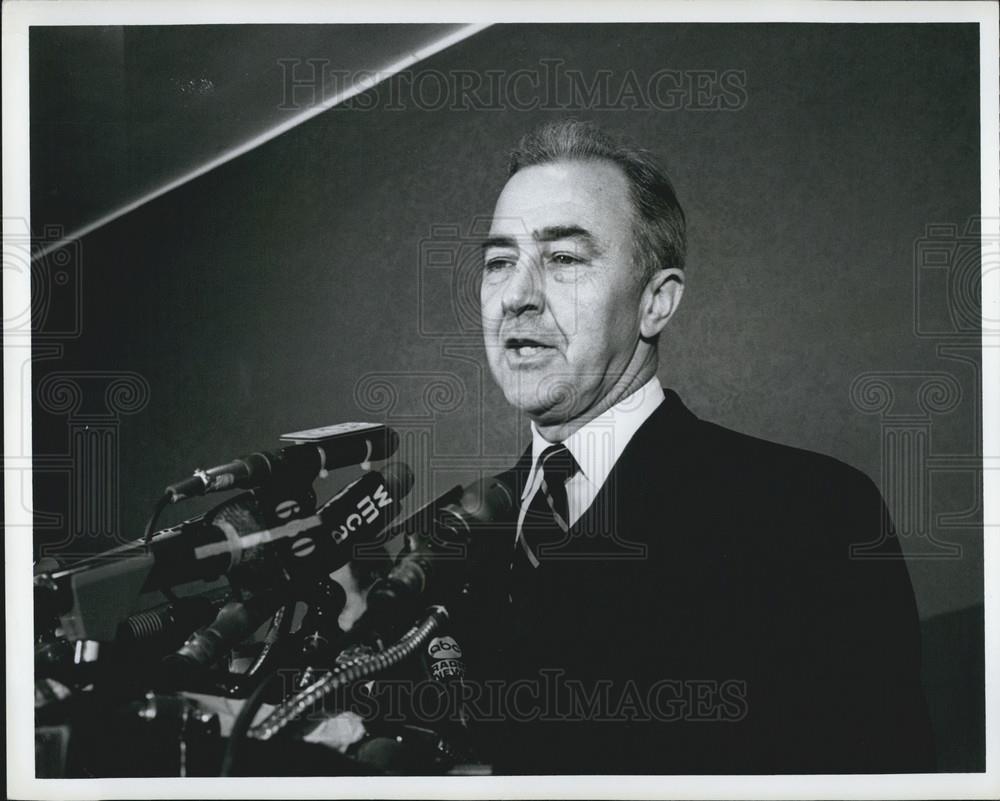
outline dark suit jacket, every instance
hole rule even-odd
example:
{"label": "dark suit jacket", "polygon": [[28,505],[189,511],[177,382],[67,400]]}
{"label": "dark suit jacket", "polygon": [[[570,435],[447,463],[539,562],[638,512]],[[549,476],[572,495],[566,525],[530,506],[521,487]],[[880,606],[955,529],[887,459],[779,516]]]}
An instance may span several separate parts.
{"label": "dark suit jacket", "polygon": [[[919,680],[919,629],[909,576],[878,491],[866,475],[831,458],[759,440],[697,419],[669,389],[667,398],[635,434],[596,499],[557,550],[544,559],[530,611],[518,616],[501,604],[484,613],[470,634],[470,679],[504,681],[503,725],[479,725],[485,755],[499,773],[784,773],[933,771],[930,730]],[[530,451],[502,478],[520,493],[530,468]],[[870,546],[866,555],[852,555],[851,545]]]}

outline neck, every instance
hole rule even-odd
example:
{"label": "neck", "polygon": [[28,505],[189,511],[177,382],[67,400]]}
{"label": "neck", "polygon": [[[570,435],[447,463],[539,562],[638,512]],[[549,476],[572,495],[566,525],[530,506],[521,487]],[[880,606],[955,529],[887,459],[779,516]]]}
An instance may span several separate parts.
{"label": "neck", "polygon": [[604,396],[580,415],[570,420],[546,424],[535,421],[535,426],[539,433],[549,442],[562,442],[589,422],[597,417],[644,386],[656,373],[658,365],[658,353],[655,346],[640,340],[626,369],[620,373],[612,386]]}

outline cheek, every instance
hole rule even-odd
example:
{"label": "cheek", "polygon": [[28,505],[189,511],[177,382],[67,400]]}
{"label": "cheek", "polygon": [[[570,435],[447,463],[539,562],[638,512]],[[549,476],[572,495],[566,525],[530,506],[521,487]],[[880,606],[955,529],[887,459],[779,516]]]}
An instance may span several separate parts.
{"label": "cheek", "polygon": [[569,350],[573,361],[579,364],[606,364],[609,358],[632,343],[638,330],[632,331],[635,326],[636,317],[635,310],[627,298],[611,295],[605,291],[591,294],[581,292],[575,305],[567,311],[565,332],[569,343]]}
{"label": "cheek", "polygon": [[491,291],[484,287],[480,294],[480,322],[484,333],[496,332],[500,324],[502,316],[500,310],[497,293]]}
{"label": "cheek", "polygon": [[572,281],[566,280],[562,282],[552,280],[548,282],[546,289],[546,305],[549,313],[570,347],[575,347],[576,342],[590,336],[590,327],[602,313],[600,306],[600,296],[586,280]]}
{"label": "cheek", "polygon": [[619,311],[614,308],[613,300],[602,287],[591,287],[581,282],[556,298],[550,304],[561,328],[570,340],[601,341]]}

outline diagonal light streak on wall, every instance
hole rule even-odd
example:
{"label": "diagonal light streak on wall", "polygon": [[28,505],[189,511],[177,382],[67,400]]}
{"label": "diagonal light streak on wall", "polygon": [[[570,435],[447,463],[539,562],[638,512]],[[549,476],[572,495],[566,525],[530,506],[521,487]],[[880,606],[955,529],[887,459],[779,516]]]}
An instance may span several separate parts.
{"label": "diagonal light streak on wall", "polygon": [[36,262],[71,241],[78,239],[171,191],[260,146],[320,114],[381,83],[446,49],[471,37],[489,27],[489,23],[476,23],[467,25],[401,58],[366,78],[327,98],[229,150],[151,191],[48,244],[33,253],[31,258],[32,262]]}

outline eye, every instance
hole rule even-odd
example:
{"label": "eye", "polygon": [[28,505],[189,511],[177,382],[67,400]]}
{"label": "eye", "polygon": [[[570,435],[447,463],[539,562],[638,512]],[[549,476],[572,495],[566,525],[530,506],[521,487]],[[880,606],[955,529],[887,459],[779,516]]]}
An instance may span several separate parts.
{"label": "eye", "polygon": [[494,256],[486,259],[484,267],[487,272],[495,272],[509,267],[513,265],[514,261],[511,257],[503,256]]}
{"label": "eye", "polygon": [[563,252],[558,252],[551,255],[551,261],[558,265],[567,266],[582,263],[582,259],[573,253]]}

